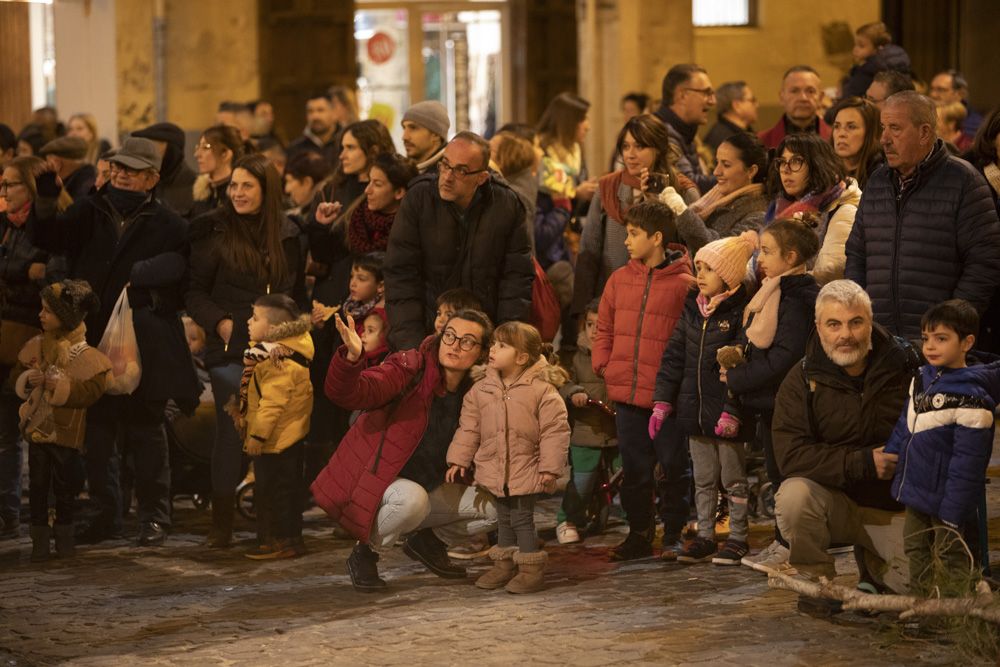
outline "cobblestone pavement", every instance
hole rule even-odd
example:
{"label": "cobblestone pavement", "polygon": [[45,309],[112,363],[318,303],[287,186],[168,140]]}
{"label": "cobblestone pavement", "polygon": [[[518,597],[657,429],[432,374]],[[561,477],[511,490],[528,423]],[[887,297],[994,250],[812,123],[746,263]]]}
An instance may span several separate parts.
{"label": "cobblestone pavement", "polygon": [[[123,540],[80,549],[77,559],[30,565],[27,537],[0,543],[0,665],[220,665],[569,664],[579,667],[614,664],[883,665],[969,664],[952,645],[904,637],[895,622],[844,614],[829,622],[797,613],[794,594],[768,589],[765,577],[746,568],[668,564],[653,560],[622,564],[608,563],[607,548],[621,539],[620,530],[571,547],[555,547],[551,529],[554,501],[548,501],[542,534],[549,537],[552,561],[547,592],[521,597],[475,589],[470,578],[488,565],[477,561],[468,582],[437,579],[397,549],[384,558],[380,568],[390,585],[383,594],[354,593],[343,566],[351,543],[330,538],[330,526],[314,508],[306,516],[307,555],[299,559],[260,564],[241,556],[253,537],[248,523],[239,534],[246,544],[224,551],[210,551],[198,545],[207,529],[207,516],[186,503],[177,505],[175,530],[165,548],[134,548]],[[838,565],[848,582],[852,558],[840,555]],[[768,527],[757,526],[752,541],[765,541]],[[1000,508],[1000,489],[991,490],[991,507]]]}

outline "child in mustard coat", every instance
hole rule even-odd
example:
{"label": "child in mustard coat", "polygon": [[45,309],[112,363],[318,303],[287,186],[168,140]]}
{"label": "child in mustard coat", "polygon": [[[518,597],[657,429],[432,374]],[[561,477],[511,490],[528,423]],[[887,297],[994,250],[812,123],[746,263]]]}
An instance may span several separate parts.
{"label": "child in mustard coat", "polygon": [[244,353],[244,370],[241,385],[241,423],[237,423],[244,436],[244,450],[254,458],[255,486],[254,496],[258,528],[258,547],[245,555],[250,559],[265,560],[294,557],[304,553],[302,535],[304,440],[308,434],[314,394],[308,369],[314,354],[309,314],[302,315],[292,299],[282,294],[270,294],[257,299],[248,323],[250,346]]}

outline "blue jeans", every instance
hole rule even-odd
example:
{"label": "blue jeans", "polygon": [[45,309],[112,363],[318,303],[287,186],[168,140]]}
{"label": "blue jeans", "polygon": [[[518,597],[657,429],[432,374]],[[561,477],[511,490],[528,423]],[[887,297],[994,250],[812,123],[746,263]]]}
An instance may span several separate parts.
{"label": "blue jeans", "polygon": [[625,511],[631,531],[652,537],[654,524],[654,466],[659,462],[666,478],[662,488],[661,515],[664,525],[664,541],[679,539],[690,513],[690,488],[691,476],[686,440],[677,427],[675,418],[666,420],[655,439],[649,439],[648,426],[651,410],[624,403],[616,403],[616,426],[624,476],[620,494],[622,507]]}
{"label": "blue jeans", "polygon": [[233,363],[210,368],[209,372],[216,412],[216,437],[212,453],[211,468],[212,489],[214,494],[233,494],[243,477],[243,444],[231,418],[224,408],[233,396],[238,404],[239,398],[240,384],[243,368],[242,364]]}
{"label": "blue jeans", "polygon": [[[21,501],[21,477],[23,461],[23,449],[19,427],[19,416],[18,412],[20,401],[14,393],[1,392],[0,397],[0,516],[5,520],[19,518]],[[9,370],[5,366],[0,371]]]}

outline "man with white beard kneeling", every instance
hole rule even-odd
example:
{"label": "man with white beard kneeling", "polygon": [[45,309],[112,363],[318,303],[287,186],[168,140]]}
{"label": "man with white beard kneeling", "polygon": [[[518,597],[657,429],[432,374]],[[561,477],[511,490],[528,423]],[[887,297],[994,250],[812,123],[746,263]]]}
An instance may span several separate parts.
{"label": "man with white beard kneeling", "polygon": [[816,301],[816,332],[809,341],[803,361],[789,372],[777,393],[773,426],[774,451],[784,480],[776,496],[776,520],[790,547],[789,565],[792,570],[809,577],[824,576],[832,580],[835,575],[834,558],[826,552],[832,543],[854,544],[863,589],[873,592],[887,588],[902,592],[908,581],[907,562],[902,546],[902,507],[891,498],[890,485],[898,457],[882,451],[904,406],[912,373],[920,362],[913,349],[873,322],[871,301],[862,288],[850,280],[836,280],[823,287]]}

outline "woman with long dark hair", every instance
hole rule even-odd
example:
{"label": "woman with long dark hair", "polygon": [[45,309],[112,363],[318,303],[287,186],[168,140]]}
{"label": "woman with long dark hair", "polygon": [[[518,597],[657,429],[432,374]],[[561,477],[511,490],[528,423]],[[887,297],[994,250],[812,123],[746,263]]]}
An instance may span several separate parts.
{"label": "woman with long dark hair", "polygon": [[600,178],[584,225],[579,256],[577,261],[571,312],[578,316],[590,301],[601,294],[605,283],[612,272],[628,262],[628,254],[624,244],[625,236],[624,213],[638,200],[646,196],[647,192],[654,196],[666,187],[674,187],[686,202],[694,202],[700,195],[694,183],[673,168],[678,155],[671,153],[667,128],[656,116],[644,114],[628,120],[616,139],[615,154],[621,156],[624,168]]}
{"label": "woman with long dark hair", "polygon": [[780,219],[789,218],[809,212],[818,214],[821,224],[816,229],[821,247],[811,271],[817,283],[822,286],[829,282],[843,277],[846,263],[845,245],[851,231],[862,193],[855,180],[844,175],[844,166],[829,143],[815,134],[798,133],[786,136],[777,148],[768,179],[768,191],[773,198],[765,216],[765,225]]}
{"label": "woman with long dark hair", "polygon": [[832,110],[833,117],[831,143],[836,154],[843,163],[845,175],[854,178],[863,192],[869,176],[885,162],[884,156],[880,143],[881,127],[879,109],[869,101],[858,97],[850,97],[839,102]]}
{"label": "woman with long dark hair", "polygon": [[226,406],[238,396],[243,368],[242,354],[248,343],[247,322],[255,300],[264,294],[281,293],[291,296],[304,306],[303,260],[297,227],[284,215],[280,175],[263,155],[249,155],[236,162],[232,171],[227,197],[219,208],[194,220],[191,226],[190,287],[185,299],[188,313],[207,333],[205,361],[209,371],[216,407],[216,439],[212,457],[213,518],[208,547],[219,548],[230,546],[236,487],[242,479],[242,445]]}
{"label": "woman with long dark hair", "polygon": [[237,128],[225,125],[216,125],[205,130],[195,147],[194,154],[197,162],[199,175],[193,186],[193,202],[189,216],[190,219],[213,210],[223,203],[227,196],[230,178],[235,164],[244,154],[244,144]]}

